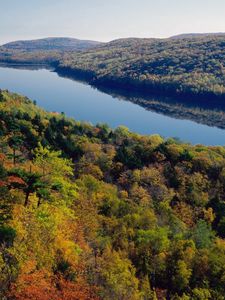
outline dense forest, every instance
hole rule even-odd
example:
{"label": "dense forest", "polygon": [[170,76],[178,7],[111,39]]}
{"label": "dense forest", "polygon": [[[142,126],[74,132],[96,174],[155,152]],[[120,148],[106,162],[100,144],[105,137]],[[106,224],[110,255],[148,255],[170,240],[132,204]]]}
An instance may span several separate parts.
{"label": "dense forest", "polygon": [[96,41],[82,40],[71,38],[44,38],[46,39],[28,40],[11,42],[4,45],[0,47],[0,61],[7,63],[34,64],[43,64],[48,66],[57,65],[62,57],[64,52],[70,52],[83,51],[91,48],[96,47],[102,43]]}
{"label": "dense forest", "polygon": [[225,33],[223,32],[219,32],[215,33],[211,32],[212,33],[185,33],[176,35],[169,37],[172,39],[176,39],[191,38],[195,38],[210,37],[225,36]]}
{"label": "dense forest", "polygon": [[142,136],[131,132],[123,126],[112,131],[106,124],[91,125],[67,118],[64,114],[48,113],[40,109],[28,98],[2,90],[0,96],[0,274],[0,298],[10,300],[86,300],[90,299],[147,300],[161,300],[165,299],[178,300],[225,300],[225,148],[185,144],[172,139],[165,140],[158,136]]}
{"label": "dense forest", "polygon": [[51,51],[49,50],[72,51],[86,50],[89,48],[95,47],[101,43],[96,41],[82,40],[77,39],[73,38],[60,38],[54,37],[56,38],[46,38],[44,39],[17,41],[4,44],[4,48],[9,49],[15,50],[32,52],[37,51]]}
{"label": "dense forest", "polygon": [[125,88],[157,94],[196,97],[196,101],[201,97],[204,99],[225,98],[225,68],[224,64],[225,58],[225,35],[221,34],[197,35],[192,34],[188,35],[182,35],[165,39],[146,39],[132,38],[115,40],[108,43],[99,43],[91,42],[83,48],[75,47],[70,43],[60,52],[56,41],[49,47],[38,42],[33,44],[17,42],[0,46],[0,62],[15,63],[28,63],[32,64],[37,63],[47,64],[55,67],[56,71],[84,78],[92,85]]}
{"label": "dense forest", "polygon": [[98,85],[107,85],[145,90],[159,94],[173,95],[202,96],[211,98],[225,96],[225,70],[224,66],[225,54],[225,36],[205,37],[177,39],[125,39],[117,40],[82,53],[71,54],[65,55],[59,66],[75,72],[85,72],[92,83]]}

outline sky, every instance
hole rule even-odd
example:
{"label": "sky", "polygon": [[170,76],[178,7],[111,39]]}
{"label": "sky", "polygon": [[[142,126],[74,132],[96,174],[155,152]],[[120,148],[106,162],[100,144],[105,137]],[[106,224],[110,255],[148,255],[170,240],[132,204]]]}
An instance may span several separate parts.
{"label": "sky", "polygon": [[0,44],[15,40],[40,38],[47,37],[59,37],[61,36],[102,41],[108,41],[119,38],[130,37],[157,37],[162,38],[182,33],[199,32],[225,32],[225,0],[0,0],[0,7],[1,11],[0,22]]}

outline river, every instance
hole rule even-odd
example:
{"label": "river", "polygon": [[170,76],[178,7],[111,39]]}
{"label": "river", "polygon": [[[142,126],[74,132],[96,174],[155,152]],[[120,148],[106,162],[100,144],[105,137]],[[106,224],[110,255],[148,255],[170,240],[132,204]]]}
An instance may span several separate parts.
{"label": "river", "polygon": [[44,69],[28,69],[5,67],[0,67],[0,88],[5,89],[28,96],[31,100],[36,100],[37,104],[48,111],[64,112],[67,116],[75,118],[77,120],[89,122],[93,124],[100,123],[107,123],[110,127],[114,128],[120,125],[124,125],[132,131],[145,135],[154,134],[159,134],[165,138],[170,137],[178,138],[183,141],[195,144],[216,145],[225,145],[225,130],[214,126],[209,126],[190,120],[183,118],[181,119],[176,117],[158,113],[153,110],[147,110],[143,107],[137,104],[133,103],[127,98],[108,94],[81,82],[62,77],[50,70]]}

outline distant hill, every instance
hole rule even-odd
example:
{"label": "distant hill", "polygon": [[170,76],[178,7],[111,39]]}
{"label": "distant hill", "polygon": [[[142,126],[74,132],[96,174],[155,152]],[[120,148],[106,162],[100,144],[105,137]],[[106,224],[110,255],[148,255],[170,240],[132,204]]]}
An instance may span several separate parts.
{"label": "distant hill", "polygon": [[135,38],[115,40],[97,47],[83,52],[66,54],[60,61],[58,69],[78,75],[86,76],[87,80],[92,84],[99,86],[106,86],[128,89],[136,89],[153,93],[168,95],[184,95],[192,98],[194,96],[206,98],[225,98],[225,53],[224,49],[225,45],[225,35],[211,36],[207,36],[184,39],[180,38],[170,39],[141,39]]}
{"label": "distant hill", "polygon": [[38,39],[34,40],[24,40],[11,42],[3,45],[3,47],[7,49],[7,50],[22,51],[26,51],[30,52],[37,51],[71,51],[84,50],[92,48],[102,43],[99,43],[101,42],[86,40],[82,40],[71,38],[61,37],[57,38],[53,38],[49,37],[51,38]]}
{"label": "distant hill", "polygon": [[215,37],[221,36],[225,36],[225,33],[221,32],[217,32],[219,33],[190,33],[175,35],[170,37],[170,39],[176,39],[193,38],[210,37],[217,36]]}
{"label": "distant hill", "polygon": [[164,95],[195,97],[225,99],[225,33],[217,33],[191,34],[184,34],[165,39],[145,38],[124,38],[115,40],[108,43],[103,43],[64,38],[53,38],[30,41],[20,41],[7,44],[0,48],[0,63],[27,64],[41,64],[53,67],[59,72],[76,77],[82,77],[91,84],[97,86],[106,86],[119,88],[136,90],[147,93]]}

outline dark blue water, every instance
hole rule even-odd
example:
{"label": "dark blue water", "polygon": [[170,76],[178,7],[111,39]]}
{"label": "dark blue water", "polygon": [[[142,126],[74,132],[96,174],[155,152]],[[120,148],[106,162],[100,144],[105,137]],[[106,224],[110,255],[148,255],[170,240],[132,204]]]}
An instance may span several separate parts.
{"label": "dark blue water", "polygon": [[130,102],[121,100],[99,91],[85,84],[58,76],[58,74],[45,69],[33,70],[28,70],[0,67],[0,88],[5,89],[25,95],[34,100],[36,100],[38,105],[49,111],[65,112],[69,116],[81,121],[87,121],[93,124],[100,123],[107,123],[114,128],[120,125],[124,125],[132,131],[144,134],[159,134],[164,137],[175,137],[194,144],[200,143],[208,145],[225,145],[225,130],[220,129],[199,124],[192,121],[177,119],[153,112],[145,110],[144,108]]}

